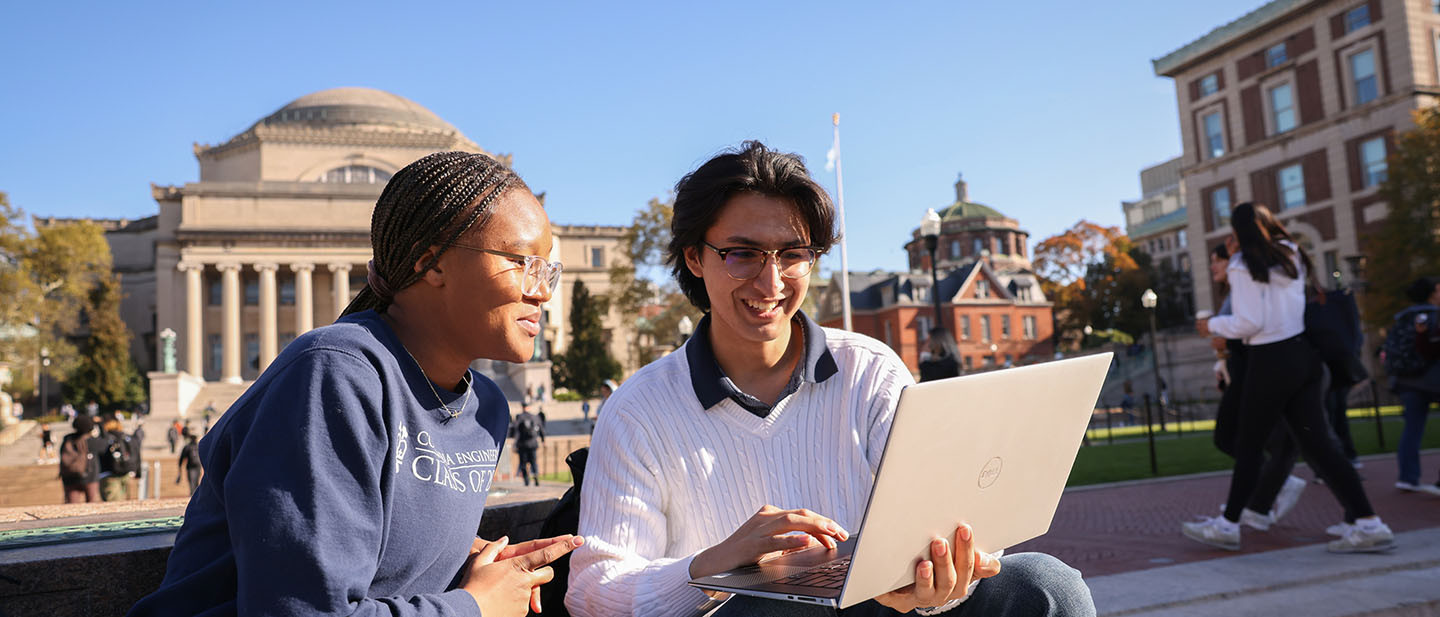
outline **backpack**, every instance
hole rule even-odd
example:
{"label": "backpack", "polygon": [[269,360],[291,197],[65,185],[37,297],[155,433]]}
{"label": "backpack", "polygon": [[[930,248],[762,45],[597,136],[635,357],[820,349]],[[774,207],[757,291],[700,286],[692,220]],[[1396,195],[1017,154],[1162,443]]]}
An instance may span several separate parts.
{"label": "backpack", "polygon": [[538,443],[540,430],[537,419],[534,415],[527,413],[521,413],[515,426],[515,440],[517,444],[526,447],[533,447]]}
{"label": "backpack", "polygon": [[122,434],[108,434],[105,455],[105,460],[101,463],[110,473],[117,476],[126,475],[136,471],[134,446],[130,437]]}
{"label": "backpack", "polygon": [[1414,326],[1414,316],[1421,312],[1408,309],[1396,315],[1395,324],[1387,334],[1382,346],[1385,370],[1393,377],[1410,377],[1420,375],[1427,367],[1427,363],[1417,348],[1417,332]]}
{"label": "backpack", "polygon": [[[577,533],[580,508],[580,495],[583,477],[588,457],[588,447],[576,450],[567,456],[566,461],[571,470],[574,485],[564,493],[542,525],[540,537],[553,537],[561,535]],[[553,581],[540,586],[541,604],[545,609],[544,617],[569,617],[564,601],[568,586],[570,554],[568,553],[550,564],[554,572]]]}
{"label": "backpack", "polygon": [[66,481],[79,481],[84,479],[87,474],[89,460],[91,456],[88,449],[81,439],[71,435],[62,440],[60,451],[59,476]]}

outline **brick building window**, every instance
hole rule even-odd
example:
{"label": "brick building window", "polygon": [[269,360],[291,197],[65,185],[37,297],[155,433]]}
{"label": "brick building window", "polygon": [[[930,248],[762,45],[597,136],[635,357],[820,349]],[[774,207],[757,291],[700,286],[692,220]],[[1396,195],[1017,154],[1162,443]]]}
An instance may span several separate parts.
{"label": "brick building window", "polygon": [[973,369],[973,358],[970,356],[963,356],[963,363],[964,369],[968,371]]}
{"label": "brick building window", "polygon": [[1386,145],[1383,137],[1377,137],[1361,143],[1359,148],[1362,168],[1363,187],[1367,188],[1375,186],[1385,181],[1388,174],[1388,167],[1386,157]]}
{"label": "brick building window", "polygon": [[973,252],[975,256],[979,256],[984,249],[983,242],[983,238],[973,238]]}
{"label": "brick building window", "polygon": [[971,321],[969,315],[965,316],[961,316],[961,336],[962,340],[967,340],[971,338]]}
{"label": "brick building window", "polygon": [[1023,331],[1023,336],[1025,340],[1034,340],[1037,336],[1037,326],[1036,317],[1028,315],[1022,317]]}
{"label": "brick building window", "polygon": [[918,316],[916,321],[919,340],[924,341],[929,338],[929,334],[932,329],[928,316],[922,315]]}
{"label": "brick building window", "polygon": [[1349,33],[1364,27],[1371,23],[1368,4],[1363,4],[1345,12],[1344,17],[1344,33]]}
{"label": "brick building window", "polygon": [[976,281],[976,298],[987,298],[990,296],[989,289],[989,282],[983,278]]}
{"label": "brick building window", "polygon": [[1303,170],[1301,164],[1295,164],[1280,169],[1277,173],[1280,190],[1280,209],[1285,210],[1304,206],[1306,201]]}
{"label": "brick building window", "polygon": [[1203,116],[1202,121],[1206,143],[1204,147],[1208,158],[1217,158],[1225,154],[1225,148],[1222,118],[1219,110]]}
{"label": "brick building window", "polygon": [[1265,58],[1266,68],[1278,66],[1288,60],[1288,56],[1285,42],[1282,42],[1266,49],[1264,54]]}
{"label": "brick building window", "polygon": [[1271,117],[1273,134],[1279,134],[1287,132],[1295,128],[1296,124],[1296,117],[1292,87],[1288,83],[1270,89],[1268,92],[1271,110]]}
{"label": "brick building window", "polygon": [[1011,339],[1011,315],[1002,315],[1001,322],[1001,339]]}
{"label": "brick building window", "polygon": [[991,321],[990,316],[986,315],[981,316],[981,340],[984,342],[991,342]]}
{"label": "brick building window", "polygon": [[1354,105],[1361,105],[1376,99],[1379,95],[1377,78],[1374,59],[1374,50],[1366,50],[1349,56],[1349,65],[1353,89]]}
{"label": "brick building window", "polygon": [[953,259],[958,259],[961,255],[961,242],[957,239],[952,239],[950,243],[950,257]]}
{"label": "brick building window", "polygon": [[1202,78],[1199,83],[1199,93],[1202,98],[1218,91],[1218,74],[1211,74]]}
{"label": "brick building window", "polygon": [[1229,187],[1220,187],[1211,192],[1210,196],[1215,228],[1223,228],[1228,226],[1230,218],[1232,199]]}

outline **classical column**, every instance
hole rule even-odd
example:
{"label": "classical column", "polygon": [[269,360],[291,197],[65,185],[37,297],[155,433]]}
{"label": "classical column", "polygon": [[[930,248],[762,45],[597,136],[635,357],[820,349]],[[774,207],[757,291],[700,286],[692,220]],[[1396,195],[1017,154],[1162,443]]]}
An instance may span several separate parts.
{"label": "classical column", "polygon": [[349,275],[352,266],[347,263],[333,263],[328,265],[328,269],[332,274],[333,292],[335,304],[335,313],[337,317],[343,312],[350,300]]}
{"label": "classical column", "polygon": [[277,354],[277,301],[276,278],[277,263],[259,263],[252,265],[259,275],[259,370],[263,372]]}
{"label": "classical column", "polygon": [[295,274],[295,314],[296,318],[295,333],[296,337],[313,329],[313,297],[312,274],[315,265],[307,263],[291,264],[290,268]]}
{"label": "classical column", "polygon": [[203,377],[203,326],[202,322],[203,308],[202,300],[203,288],[203,264],[189,262],[180,262],[176,268],[185,273],[186,289],[186,331],[185,362],[186,372],[195,377]]}
{"label": "classical column", "polygon": [[241,361],[242,351],[240,337],[240,263],[223,263],[216,266],[222,276],[222,368],[221,381],[229,383],[241,383]]}

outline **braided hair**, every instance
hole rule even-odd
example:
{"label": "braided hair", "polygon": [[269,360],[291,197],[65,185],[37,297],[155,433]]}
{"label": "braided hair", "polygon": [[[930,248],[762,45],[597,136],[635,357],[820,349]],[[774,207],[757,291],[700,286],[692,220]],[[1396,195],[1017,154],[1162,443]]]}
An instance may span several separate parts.
{"label": "braided hair", "polygon": [[[382,312],[393,302],[394,294],[419,280],[461,235],[472,228],[480,229],[488,222],[494,203],[508,191],[529,188],[512,170],[493,158],[482,154],[448,151],[428,155],[404,167],[391,178],[378,199],[372,215],[371,242],[374,257],[368,265],[367,283],[345,309],[341,316],[370,309]],[[440,248],[417,272],[414,266],[432,245]]]}

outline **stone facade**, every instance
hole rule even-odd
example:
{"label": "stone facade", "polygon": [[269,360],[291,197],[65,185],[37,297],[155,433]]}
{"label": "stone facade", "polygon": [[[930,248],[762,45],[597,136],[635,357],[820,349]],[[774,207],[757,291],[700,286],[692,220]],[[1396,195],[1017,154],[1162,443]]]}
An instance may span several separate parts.
{"label": "stone facade", "polygon": [[[163,346],[156,332],[172,328],[180,376],[151,373],[159,391],[181,393],[177,411],[215,399],[221,409],[263,371],[289,341],[311,329],[332,322],[365,283],[371,211],[387,180],[399,169],[422,156],[441,150],[486,152],[452,126],[418,104],[391,93],[362,88],[341,88],[309,94],[293,101],[219,145],[195,145],[201,180],[177,186],[151,186],[159,214],[139,221],[102,221],[126,295],[121,313],[136,337],[134,354],[142,369],[156,372]],[[615,246],[623,228],[557,225],[551,258],[567,264],[561,287],[546,306],[545,337],[551,354],[565,350],[569,285],[577,276],[599,294],[609,288],[605,268],[587,261],[597,254],[607,262],[621,256]],[[548,370],[534,371],[481,360],[476,366],[491,375],[514,399],[523,396],[527,382],[542,377],[548,394]],[[605,321],[622,351],[628,332],[624,321],[611,314]],[[509,164],[509,155],[496,155]],[[206,384],[197,391],[192,382]]]}

